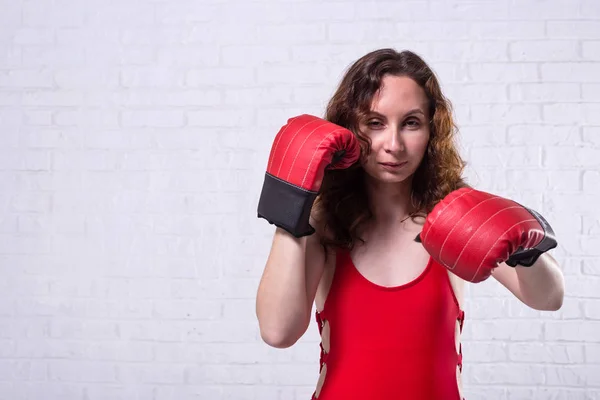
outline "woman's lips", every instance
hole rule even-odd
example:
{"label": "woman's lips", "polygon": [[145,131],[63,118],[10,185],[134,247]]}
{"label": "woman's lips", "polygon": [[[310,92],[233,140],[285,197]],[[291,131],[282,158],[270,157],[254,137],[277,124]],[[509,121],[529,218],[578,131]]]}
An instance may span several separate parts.
{"label": "woman's lips", "polygon": [[398,167],[403,165],[407,163],[406,162],[403,162],[399,163],[379,163],[384,166],[394,167]]}

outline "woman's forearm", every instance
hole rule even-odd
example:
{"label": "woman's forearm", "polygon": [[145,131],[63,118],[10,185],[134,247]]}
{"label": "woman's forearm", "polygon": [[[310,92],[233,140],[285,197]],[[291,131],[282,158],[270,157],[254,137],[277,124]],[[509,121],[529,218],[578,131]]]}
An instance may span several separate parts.
{"label": "woman's forearm", "polygon": [[526,267],[518,266],[515,268],[519,282],[520,291],[526,303],[539,310],[555,311],[561,308],[564,296],[564,278],[562,273],[556,260],[547,253],[543,253],[531,267]]}

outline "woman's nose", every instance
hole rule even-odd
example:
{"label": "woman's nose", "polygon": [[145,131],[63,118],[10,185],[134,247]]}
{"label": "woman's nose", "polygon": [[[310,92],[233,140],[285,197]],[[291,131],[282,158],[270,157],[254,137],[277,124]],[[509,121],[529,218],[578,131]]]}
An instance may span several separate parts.
{"label": "woman's nose", "polygon": [[404,145],[403,140],[399,131],[399,130],[394,127],[390,127],[386,134],[384,146],[387,153],[393,153],[404,150]]}

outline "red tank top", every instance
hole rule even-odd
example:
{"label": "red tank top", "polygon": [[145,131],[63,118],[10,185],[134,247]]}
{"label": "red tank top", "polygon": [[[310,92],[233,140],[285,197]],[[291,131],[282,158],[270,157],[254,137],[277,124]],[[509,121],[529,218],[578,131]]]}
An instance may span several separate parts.
{"label": "red tank top", "polygon": [[387,400],[392,399],[415,400],[460,400],[457,378],[457,364],[462,370],[462,351],[457,352],[455,338],[456,321],[460,322],[461,332],[464,316],[453,291],[446,269],[431,258],[422,274],[407,284],[395,287],[382,287],[368,280],[356,269],[347,250],[340,250],[337,254],[335,274],[323,310],[316,313],[319,332],[323,333],[326,322],[329,333],[329,352],[326,352],[322,340],[320,372],[326,365],[326,372],[318,398],[316,390],[311,398],[321,400],[347,400],[352,399]]}

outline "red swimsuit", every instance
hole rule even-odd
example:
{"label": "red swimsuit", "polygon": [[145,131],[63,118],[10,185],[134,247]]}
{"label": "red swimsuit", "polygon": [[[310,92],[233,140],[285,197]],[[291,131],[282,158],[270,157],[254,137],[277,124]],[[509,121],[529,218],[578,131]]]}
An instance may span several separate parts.
{"label": "red swimsuit", "polygon": [[313,399],[324,400],[341,400],[358,399],[381,400],[397,399],[410,400],[460,400],[457,379],[457,364],[462,370],[462,353],[456,351],[455,337],[456,321],[460,321],[461,332],[464,315],[454,294],[446,269],[431,259],[420,276],[407,284],[396,287],[384,287],[373,283],[360,274],[353,264],[348,251],[340,250],[337,255],[336,268],[333,281],[323,310],[316,314],[319,332],[328,321],[330,333],[330,348],[328,354],[321,343],[321,371],[326,364],[326,374],[319,395],[313,394]]}

